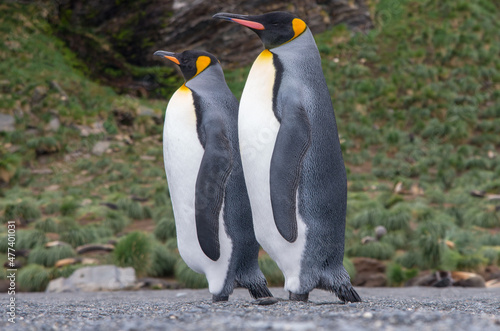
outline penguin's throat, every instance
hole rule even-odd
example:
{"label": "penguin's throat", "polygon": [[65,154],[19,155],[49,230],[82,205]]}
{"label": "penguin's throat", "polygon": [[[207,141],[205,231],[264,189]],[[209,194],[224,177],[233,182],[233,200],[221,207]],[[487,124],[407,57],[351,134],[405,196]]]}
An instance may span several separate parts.
{"label": "penguin's throat", "polygon": [[262,51],[256,60],[256,62],[267,62],[273,59],[273,53],[268,49],[266,49]]}
{"label": "penguin's throat", "polygon": [[183,92],[189,92],[190,90],[186,85],[186,83],[184,83],[178,90],[178,91]]}

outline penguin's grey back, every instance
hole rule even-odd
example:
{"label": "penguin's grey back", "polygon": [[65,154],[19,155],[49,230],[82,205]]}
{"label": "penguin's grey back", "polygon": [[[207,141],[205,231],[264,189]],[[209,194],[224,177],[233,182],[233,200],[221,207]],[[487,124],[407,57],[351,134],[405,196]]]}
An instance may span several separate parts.
{"label": "penguin's grey back", "polygon": [[292,42],[271,50],[275,55],[275,67],[282,66],[282,76],[278,78],[274,89],[279,92],[275,95],[275,100],[277,116],[287,109],[279,109],[279,105],[283,104],[285,100],[294,99],[303,106],[310,124],[310,144],[303,160],[298,191],[298,211],[308,228],[306,244],[307,259],[303,259],[302,271],[315,270],[319,264],[329,263],[342,265],[344,246],[345,218],[347,195],[347,183],[345,169],[341,151],[334,111],[330,96],[321,66],[321,59],[311,32],[307,30]]}

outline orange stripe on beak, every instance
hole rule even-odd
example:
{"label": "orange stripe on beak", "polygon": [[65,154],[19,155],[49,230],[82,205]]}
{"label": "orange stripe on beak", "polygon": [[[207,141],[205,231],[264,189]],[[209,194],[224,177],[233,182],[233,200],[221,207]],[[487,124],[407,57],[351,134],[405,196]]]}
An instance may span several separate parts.
{"label": "orange stripe on beak", "polygon": [[178,59],[172,56],[164,56],[164,57],[178,65],[180,65],[180,63]]}
{"label": "orange stripe on beak", "polygon": [[230,19],[233,21],[241,25],[248,27],[252,29],[259,30],[265,30],[265,27],[261,24],[257,22],[248,21],[240,19],[232,18]]}

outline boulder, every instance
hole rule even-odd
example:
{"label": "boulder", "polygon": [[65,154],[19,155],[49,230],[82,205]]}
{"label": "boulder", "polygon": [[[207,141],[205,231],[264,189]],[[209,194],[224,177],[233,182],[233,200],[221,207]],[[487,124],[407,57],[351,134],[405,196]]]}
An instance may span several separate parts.
{"label": "boulder", "polygon": [[113,265],[102,265],[104,266],[86,267],[76,270],[70,277],[66,278],[61,277],[51,281],[46,290],[47,293],[73,292],[87,292],[104,291],[123,290],[133,288],[136,282],[135,270],[130,267],[124,268],[120,268]]}

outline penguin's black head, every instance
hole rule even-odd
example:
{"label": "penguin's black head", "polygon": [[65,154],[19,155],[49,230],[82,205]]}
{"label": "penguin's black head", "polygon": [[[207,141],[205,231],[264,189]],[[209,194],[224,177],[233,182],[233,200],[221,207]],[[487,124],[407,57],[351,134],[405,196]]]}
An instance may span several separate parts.
{"label": "penguin's black head", "polygon": [[202,72],[211,65],[215,65],[219,63],[216,57],[208,52],[192,50],[188,50],[181,53],[176,53],[164,51],[156,51],[153,55],[164,57],[173,62],[179,66],[184,77],[186,81],[190,80]]}
{"label": "penguin's black head", "polygon": [[215,18],[227,20],[231,21],[250,28],[260,37],[266,49],[277,47],[294,39],[305,31],[307,27],[306,23],[293,14],[286,12],[272,12],[260,15],[242,15],[227,13],[219,13],[213,16]]}

